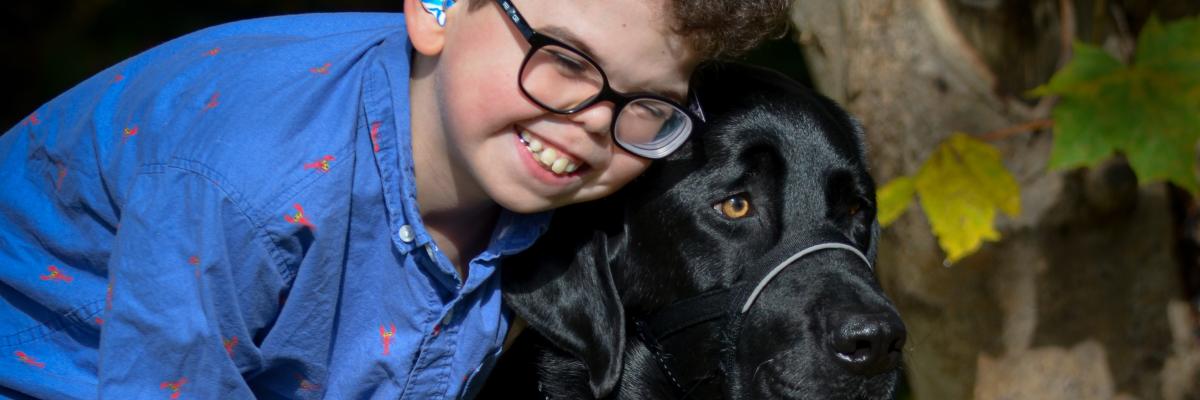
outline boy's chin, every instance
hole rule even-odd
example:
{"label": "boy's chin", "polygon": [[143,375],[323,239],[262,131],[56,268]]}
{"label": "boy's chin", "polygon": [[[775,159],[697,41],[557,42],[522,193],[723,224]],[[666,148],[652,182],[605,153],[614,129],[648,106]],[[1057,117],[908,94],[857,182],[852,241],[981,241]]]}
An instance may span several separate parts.
{"label": "boy's chin", "polygon": [[590,200],[591,199],[580,199],[575,196],[547,197],[539,196],[533,193],[525,192],[520,192],[511,190],[501,190],[492,194],[492,198],[497,204],[506,209],[513,212],[523,214],[530,214],[548,211],[564,206]]}
{"label": "boy's chin", "polygon": [[509,190],[502,190],[497,193],[492,194],[492,199],[500,206],[512,212],[523,214],[532,214],[551,210],[566,204],[560,204],[549,199],[535,195],[531,193],[510,193]]}

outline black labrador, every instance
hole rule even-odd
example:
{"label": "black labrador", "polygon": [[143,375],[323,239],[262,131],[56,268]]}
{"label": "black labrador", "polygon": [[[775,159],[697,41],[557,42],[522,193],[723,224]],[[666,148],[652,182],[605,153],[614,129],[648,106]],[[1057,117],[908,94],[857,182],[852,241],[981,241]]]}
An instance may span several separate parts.
{"label": "black labrador", "polygon": [[703,68],[694,84],[708,122],[677,153],[655,163],[643,176],[609,199],[557,210],[550,230],[532,249],[506,261],[502,273],[504,300],[530,327],[497,365],[479,398],[628,399],[716,398],[735,399],[892,399],[906,330],[898,314],[877,283],[872,268],[878,236],[873,181],[866,169],[862,132],[857,122],[831,101],[775,72],[737,64],[716,64]]}

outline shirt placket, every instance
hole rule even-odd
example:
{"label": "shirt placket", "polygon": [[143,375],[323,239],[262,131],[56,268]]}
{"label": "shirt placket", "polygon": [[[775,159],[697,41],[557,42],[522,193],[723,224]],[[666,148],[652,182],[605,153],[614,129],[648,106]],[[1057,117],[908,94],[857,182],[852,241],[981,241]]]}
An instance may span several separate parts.
{"label": "shirt placket", "polygon": [[442,307],[440,316],[427,331],[417,352],[417,359],[403,397],[415,399],[432,399],[445,397],[451,385],[459,382],[453,379],[455,353],[460,335],[461,324],[456,323],[459,311],[466,303],[461,292],[461,285],[451,282],[460,282],[456,277],[447,275],[444,267],[440,266],[435,245],[428,238],[418,238],[416,231],[412,226],[405,224],[397,232],[398,239],[403,243],[411,245],[411,259],[413,267],[425,269],[440,277],[440,285],[434,284],[431,289],[442,293],[430,293],[433,298],[451,298]]}

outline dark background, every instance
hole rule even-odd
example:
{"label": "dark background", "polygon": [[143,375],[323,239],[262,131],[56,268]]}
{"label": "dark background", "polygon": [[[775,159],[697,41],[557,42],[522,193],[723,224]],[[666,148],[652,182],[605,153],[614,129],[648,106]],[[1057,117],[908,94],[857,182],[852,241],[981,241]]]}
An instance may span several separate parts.
{"label": "dark background", "polygon": [[[132,0],[74,0],[54,1],[10,0],[5,3],[0,26],[0,51],[3,61],[0,65],[4,97],[0,113],[0,132],[6,131],[39,106],[83,80],[107,67],[175,37],[209,26],[242,19],[284,14],[342,11],[368,11],[401,12],[402,0],[260,0],[246,1],[214,0],[199,2]],[[807,77],[799,47],[786,38],[767,43],[747,56],[749,61],[776,67],[805,82]]]}

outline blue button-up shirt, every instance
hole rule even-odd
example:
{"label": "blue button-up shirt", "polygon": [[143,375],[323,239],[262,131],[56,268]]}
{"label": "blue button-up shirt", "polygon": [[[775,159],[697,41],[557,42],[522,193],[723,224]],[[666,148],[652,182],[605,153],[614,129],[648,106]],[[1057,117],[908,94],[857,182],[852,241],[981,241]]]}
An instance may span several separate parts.
{"label": "blue button-up shirt", "polygon": [[269,18],[222,25],[173,40],[105,70],[43,106],[0,137],[0,331],[0,396],[197,399],[266,398],[451,398],[469,396],[498,354],[510,324],[499,295],[499,259],[529,246],[543,230],[548,216],[501,213],[487,249],[470,261],[465,283],[423,228],[416,199],[409,133],[408,58],[410,51],[401,14],[329,14]]}

